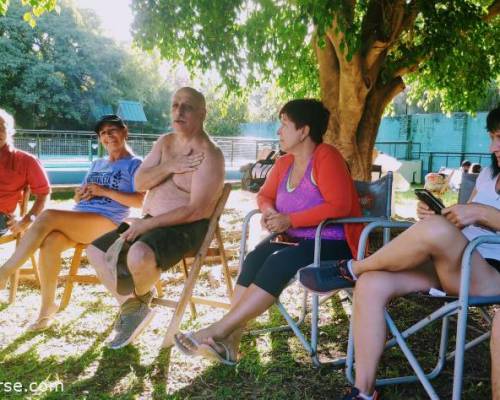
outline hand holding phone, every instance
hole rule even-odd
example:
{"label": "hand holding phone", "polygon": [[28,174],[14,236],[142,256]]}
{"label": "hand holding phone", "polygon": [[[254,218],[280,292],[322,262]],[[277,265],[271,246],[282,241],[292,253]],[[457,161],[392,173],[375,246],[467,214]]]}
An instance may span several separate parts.
{"label": "hand holding phone", "polygon": [[441,210],[445,207],[441,200],[436,197],[429,191],[425,189],[415,189],[415,194],[418,198],[418,199],[424,203],[433,211],[437,214],[439,215],[441,214]]}

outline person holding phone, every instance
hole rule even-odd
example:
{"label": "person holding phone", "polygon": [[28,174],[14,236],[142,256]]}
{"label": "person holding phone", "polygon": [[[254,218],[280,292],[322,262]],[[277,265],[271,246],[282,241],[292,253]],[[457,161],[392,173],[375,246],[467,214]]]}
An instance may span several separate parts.
{"label": "person holding phone", "polygon": [[92,164],[82,184],[75,192],[75,204],[72,210],[64,210],[48,209],[41,213],[29,229],[24,234],[12,256],[0,267],[0,287],[17,268],[23,265],[34,252],[39,249],[39,272],[42,302],[38,320],[28,328],[33,331],[40,331],[49,327],[58,308],[55,302],[56,286],[61,264],[61,252],[79,243],[88,244],[101,235],[113,229],[129,215],[130,207],[141,208],[144,194],[134,190],[134,176],[142,160],[134,155],[131,149],[127,144],[128,128],[121,118],[116,115],[105,115],[95,124],[95,130],[101,143],[108,153],[108,158],[95,160]]}
{"label": "person holding phone", "polygon": [[[34,156],[24,151],[15,148],[13,144],[13,137],[15,133],[14,118],[5,109],[0,109],[0,237],[9,230],[15,235],[23,233],[32,223],[35,217],[43,211],[50,193],[50,186],[47,175],[38,159]],[[36,198],[30,210],[21,218],[15,218],[14,213],[16,208],[21,199],[24,188],[29,187],[31,194]]]}
{"label": "person holding phone", "polygon": [[[442,209],[441,215],[437,215],[423,202],[418,203],[417,213],[420,220],[372,255],[362,260],[348,260],[332,261],[330,265],[319,268],[306,267],[299,272],[299,280],[303,286],[316,292],[326,293],[336,289],[355,286],[353,319],[356,366],[355,386],[344,399],[371,399],[377,396],[374,387],[378,363],[384,348],[386,336],[386,326],[384,318],[384,308],[390,299],[410,293],[422,291],[427,292],[432,288],[441,288],[449,295],[457,295],[459,291],[462,253],[469,242],[480,235],[494,235],[500,233],[500,106],[487,114],[487,128],[491,141],[491,166],[483,169],[477,179],[475,187],[468,204],[458,204]],[[482,244],[473,252],[470,288],[470,295],[493,296],[500,294],[500,244]]]}
{"label": "person holding phone", "polygon": [[[346,163],[339,151],[331,145],[322,143],[329,122],[329,112],[320,101],[312,99],[298,99],[286,103],[279,113],[281,124],[278,132],[281,149],[287,154],[277,159],[257,197],[257,202],[262,214],[261,223],[264,229],[280,235],[274,241],[265,240],[248,254],[238,277],[230,310],[221,320],[202,330],[186,334],[178,333],[175,338],[177,346],[184,354],[206,356],[233,366],[236,360],[242,331],[247,322],[261,314],[271,306],[299,269],[313,261],[315,232],[319,223],[325,219],[360,216],[361,212],[358,197]],[[329,225],[323,232],[322,257],[335,259],[356,254],[362,225]]]}

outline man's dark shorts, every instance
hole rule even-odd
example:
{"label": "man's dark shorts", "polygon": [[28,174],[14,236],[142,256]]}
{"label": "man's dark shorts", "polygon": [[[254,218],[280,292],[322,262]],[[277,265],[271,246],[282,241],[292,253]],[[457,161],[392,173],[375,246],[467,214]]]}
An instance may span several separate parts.
{"label": "man's dark shorts", "polygon": [[[144,243],[153,250],[155,255],[157,264],[162,270],[166,270],[179,262],[186,253],[198,250],[204,238],[208,228],[209,220],[204,219],[190,223],[164,227],[156,228],[145,233],[139,236],[134,242],[140,241]],[[116,240],[120,235],[116,229],[95,240],[92,244],[96,247],[105,252]]]}

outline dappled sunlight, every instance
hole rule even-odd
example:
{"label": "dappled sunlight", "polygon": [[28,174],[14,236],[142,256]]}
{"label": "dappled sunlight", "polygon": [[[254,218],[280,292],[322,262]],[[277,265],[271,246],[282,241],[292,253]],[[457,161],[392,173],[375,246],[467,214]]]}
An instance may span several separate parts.
{"label": "dappled sunlight", "polygon": [[[62,380],[67,398],[96,398],[110,396],[133,396],[144,399],[165,397],[210,399],[231,398],[287,398],[292,388],[299,398],[327,399],[340,393],[346,384],[342,374],[328,373],[312,368],[309,356],[295,336],[289,331],[256,335],[247,334],[243,337],[240,354],[240,363],[234,368],[223,366],[202,358],[188,357],[174,348],[161,350],[161,345],[173,312],[172,308],[158,307],[152,322],[133,345],[119,350],[110,350],[105,347],[111,336],[118,309],[117,303],[101,285],[76,285],[68,307],[56,315],[56,323],[44,333],[29,333],[25,330],[38,316],[40,296],[34,282],[20,285],[15,305],[6,305],[7,291],[0,291],[0,364],[3,369],[0,375],[3,380],[22,381]],[[325,361],[344,356],[346,352],[349,310],[335,296],[321,305],[319,316],[320,323],[319,348],[320,359]],[[242,217],[255,206],[254,194],[235,191],[230,196],[226,211],[221,219],[226,250],[234,255],[238,252]],[[224,282],[219,282],[221,278],[220,265],[214,262],[210,268],[203,267],[193,294],[200,296],[208,296],[227,301]],[[197,304],[197,318],[193,319],[188,305],[180,330],[193,331],[207,326],[221,318],[226,311]],[[304,291],[296,284],[287,288],[281,298],[291,315],[299,316]],[[177,300],[182,290],[182,274],[173,271],[162,274],[166,299]],[[250,324],[249,330],[280,326],[285,321],[274,307]],[[396,197],[396,213],[401,216],[405,215],[401,205],[410,210],[416,202],[411,193]],[[263,234],[256,218],[253,234],[256,241]],[[302,327],[306,337],[310,337],[310,317],[307,317]],[[417,386],[406,385],[403,393],[421,393]],[[64,254],[64,274],[72,255],[71,251]],[[238,263],[237,257],[228,261],[232,270],[236,271]],[[84,266],[82,273],[93,273],[92,267]],[[64,287],[60,285],[57,292],[60,300]],[[6,249],[1,248],[0,257],[5,257]],[[399,357],[391,355],[391,361]]]}

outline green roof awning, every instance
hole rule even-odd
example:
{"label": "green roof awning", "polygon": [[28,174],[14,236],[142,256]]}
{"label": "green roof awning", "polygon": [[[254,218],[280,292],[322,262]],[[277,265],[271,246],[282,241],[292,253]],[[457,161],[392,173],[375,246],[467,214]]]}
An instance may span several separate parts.
{"label": "green roof awning", "polygon": [[136,101],[120,100],[118,104],[117,114],[124,120],[128,122],[148,122],[145,114],[141,103]]}

